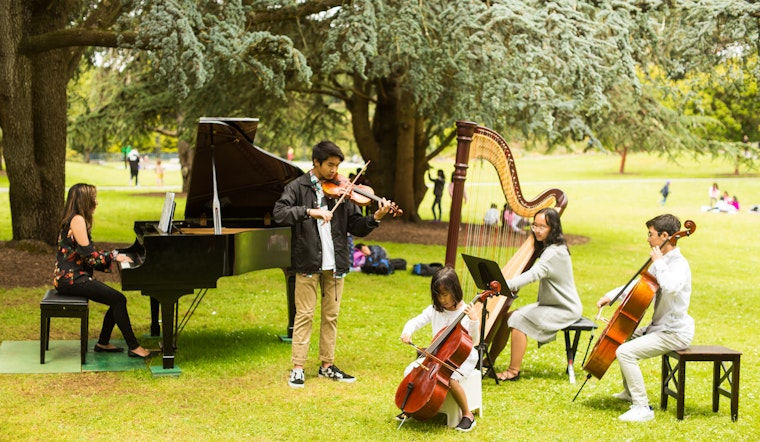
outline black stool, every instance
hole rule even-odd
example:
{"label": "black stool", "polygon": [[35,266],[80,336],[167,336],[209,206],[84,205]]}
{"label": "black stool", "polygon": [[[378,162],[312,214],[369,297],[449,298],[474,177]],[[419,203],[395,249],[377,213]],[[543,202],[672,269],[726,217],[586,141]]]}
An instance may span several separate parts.
{"label": "black stool", "polygon": [[[597,324],[585,317],[580,317],[576,322],[562,330],[564,333],[566,352],[568,364],[566,371],[568,374],[570,383],[575,385],[575,375],[573,365],[579,342],[581,331],[592,331],[597,328]],[[574,332],[572,343],[571,342],[570,332]],[[590,343],[593,338],[593,331],[588,342]]]}
{"label": "black stool", "polygon": [[[662,356],[661,409],[667,410],[668,395],[677,399],[677,408],[676,415],[678,420],[683,420],[684,411],[686,374],[686,361],[708,361],[713,362],[713,379],[712,392],[713,412],[718,412],[720,395],[730,398],[731,414],[732,421],[736,421],[738,417],[740,361],[742,353],[722,346],[691,346],[685,349],[668,352]],[[730,391],[721,387],[724,381],[727,381]],[[671,365],[670,358],[676,359],[676,365]],[[670,388],[671,380],[676,390]],[[724,362],[731,362],[728,366],[724,366]]]}
{"label": "black stool", "polygon": [[55,289],[48,290],[40,303],[41,321],[40,344],[40,364],[45,364],[45,353],[49,348],[50,318],[55,317],[61,317],[80,318],[81,326],[80,334],[81,346],[81,363],[85,364],[88,340],[88,320],[89,316],[88,299],[84,297],[76,296],[65,296],[59,295]]}

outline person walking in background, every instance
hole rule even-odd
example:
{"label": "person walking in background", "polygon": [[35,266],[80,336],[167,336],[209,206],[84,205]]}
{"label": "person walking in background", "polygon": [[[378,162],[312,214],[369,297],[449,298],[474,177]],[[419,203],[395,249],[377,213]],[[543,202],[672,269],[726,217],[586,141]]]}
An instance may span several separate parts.
{"label": "person walking in background", "polygon": [[124,262],[133,262],[128,256],[112,252],[97,250],[90,239],[94,212],[97,206],[97,191],[95,186],[79,182],[69,189],[60,228],[54,275],[54,285],[61,296],[82,296],[88,299],[108,306],[98,340],[94,348],[94,352],[124,352],[123,348],[117,347],[110,343],[111,336],[114,326],[118,326],[127,344],[129,357],[148,358],[152,353],[142,347],[136,338],[132,328],[127,308],[127,299],[122,293],[99,281],[92,279],[94,270],[109,272],[113,261]]}
{"label": "person walking in background", "polygon": [[719,199],[720,199],[720,191],[717,183],[715,181],[710,188],[708,193],[710,200],[709,208],[710,207],[714,207]]}
{"label": "person walking in background", "polygon": [[164,174],[164,166],[163,168],[161,159],[157,159],[155,168],[156,180],[156,184],[159,186],[163,186]]}
{"label": "person walking in background", "polygon": [[337,200],[326,197],[321,183],[334,179],[344,156],[340,148],[331,141],[321,141],[313,147],[312,158],[313,166],[311,170],[288,183],[273,210],[274,221],[281,226],[290,226],[292,235],[291,268],[295,274],[295,314],[291,350],[292,369],[287,384],[293,388],[303,388],[305,383],[304,366],[307,360],[317,302],[321,302],[321,315],[319,349],[320,366],[318,370],[318,376],[341,382],[355,382],[356,378],[344,372],[334,364],[338,321],[345,277],[350,270],[352,263],[348,242],[348,235],[365,236],[379,226],[380,220],[390,211],[390,203],[383,197],[378,208],[372,215],[362,216],[358,206],[346,198],[339,206]]}
{"label": "person walking in background", "polygon": [[141,158],[139,152],[136,148],[132,148],[127,156],[130,168],[130,184],[133,178],[135,186],[138,186],[138,177],[139,169]]}
{"label": "person walking in background", "polygon": [[[443,170],[439,169],[436,178],[432,178],[430,174],[430,170],[428,170],[428,179],[433,182],[434,186],[433,192],[434,196],[434,201],[432,206],[432,210],[435,222],[439,222],[442,221],[442,208],[441,206],[443,190],[445,183],[445,175]],[[438,213],[436,217],[436,207],[438,208]]]}
{"label": "person walking in background", "polygon": [[670,192],[669,190],[670,180],[667,180],[664,186],[661,188],[660,193],[662,197],[661,204],[661,206],[664,206]]}

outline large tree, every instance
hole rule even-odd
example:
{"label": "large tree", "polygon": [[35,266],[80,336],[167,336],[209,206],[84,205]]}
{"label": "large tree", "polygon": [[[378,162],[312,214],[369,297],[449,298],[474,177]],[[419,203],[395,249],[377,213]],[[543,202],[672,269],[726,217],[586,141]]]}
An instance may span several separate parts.
{"label": "large tree", "polygon": [[[67,109],[66,85],[91,47],[120,47],[133,50],[124,57],[140,57],[139,50],[143,48],[142,56],[148,57],[156,74],[173,79],[166,84],[179,102],[193,87],[200,87],[212,77],[216,69],[250,69],[256,71],[262,83],[272,89],[281,89],[286,77],[303,77],[309,70],[288,39],[265,32],[248,32],[247,14],[250,10],[243,1],[203,2],[184,0],[8,0],[0,10],[0,27],[4,33],[0,44],[0,123],[4,136],[4,154],[10,186],[9,192],[13,235],[14,240],[40,240],[53,245],[58,233],[57,222],[62,212],[64,194]],[[316,13],[342,2],[326,0],[272,11],[271,17],[287,11],[290,15]],[[261,19],[266,20],[270,12],[263,10]]]}
{"label": "large tree", "polygon": [[[754,2],[725,0],[660,2],[612,0],[477,0],[412,2],[399,0],[228,0],[221,2],[197,2],[189,0],[9,0],[9,7],[0,9],[0,26],[6,34],[0,42],[0,96],[7,105],[0,108],[9,177],[14,239],[40,239],[53,243],[63,198],[66,121],[66,84],[91,46],[124,48],[123,61],[164,82],[169,106],[153,114],[188,125],[209,102],[218,115],[255,115],[290,128],[297,126],[286,116],[312,114],[299,122],[317,136],[324,121],[340,121],[340,109],[347,109],[354,140],[363,157],[374,162],[369,174],[379,193],[395,198],[410,219],[417,219],[416,207],[425,194],[424,175],[428,160],[450,136],[454,119],[471,119],[500,130],[559,143],[593,134],[595,121],[602,121],[615,105],[616,91],[638,97],[643,91],[635,69],[659,55],[671,54],[665,68],[674,73],[709,66],[722,49],[737,41],[749,53],[757,53],[757,7]],[[662,17],[669,18],[670,33],[661,32]]]}

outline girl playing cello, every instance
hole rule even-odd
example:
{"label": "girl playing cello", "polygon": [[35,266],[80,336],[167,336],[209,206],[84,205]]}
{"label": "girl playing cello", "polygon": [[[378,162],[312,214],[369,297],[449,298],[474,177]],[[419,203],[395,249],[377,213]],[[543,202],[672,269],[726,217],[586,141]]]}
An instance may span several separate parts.
{"label": "girl playing cello", "polygon": [[[478,336],[480,318],[477,309],[463,303],[463,294],[458,277],[454,269],[450,267],[444,267],[433,275],[431,283],[431,292],[432,304],[423,310],[421,314],[409,320],[404,327],[401,336],[401,341],[407,344],[411,343],[412,334],[428,324],[432,325],[433,337],[445,328],[463,312],[467,315],[461,320],[461,325],[469,332],[470,336]],[[451,376],[450,383],[450,392],[462,411],[462,418],[456,429],[465,432],[472,430],[475,426],[474,416],[470,410],[465,392],[458,381],[470,375],[478,361],[477,347],[473,347],[467,358]],[[411,363],[406,369],[404,375],[408,375],[421,361],[424,357]],[[404,420],[406,416],[402,413],[395,418],[399,420]]]}
{"label": "girl playing cello", "polygon": [[[639,360],[660,356],[670,351],[688,347],[694,335],[694,319],[688,315],[691,290],[691,274],[689,264],[680,252],[680,248],[672,244],[669,240],[681,227],[680,221],[674,215],[666,214],[655,217],[647,222],[651,262],[648,272],[655,277],[659,287],[655,293],[653,318],[649,325],[635,329],[630,340],[620,345],[615,352],[622,372],[624,391],[613,395],[615,398],[632,403],[629,411],[619,416],[620,421],[635,422],[644,422],[654,419],[654,413],[650,407],[642,374],[638,364]],[[610,297],[621,291],[619,287],[600,298],[596,305],[599,309],[610,303]],[[632,283],[625,290],[630,290]]]}

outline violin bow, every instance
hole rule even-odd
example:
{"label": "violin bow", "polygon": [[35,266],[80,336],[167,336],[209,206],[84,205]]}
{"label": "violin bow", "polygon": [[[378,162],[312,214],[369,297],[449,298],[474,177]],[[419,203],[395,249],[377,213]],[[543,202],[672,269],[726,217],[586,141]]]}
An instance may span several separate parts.
{"label": "violin bow", "polygon": [[[459,369],[438,358],[427,350],[417,346],[413,343],[409,341],[409,345],[413,347],[420,353],[425,356],[429,357],[438,363],[444,366],[453,372],[455,371],[460,374],[463,375],[459,370]],[[423,366],[426,370],[428,369]],[[422,366],[422,364],[419,365]]]}
{"label": "violin bow", "polygon": [[356,181],[367,168],[371,160],[368,160],[364,165],[362,169],[357,173],[354,179],[338,200],[335,205],[330,211],[331,215],[336,210],[339,205],[343,202],[347,194],[349,194],[352,190]]}

